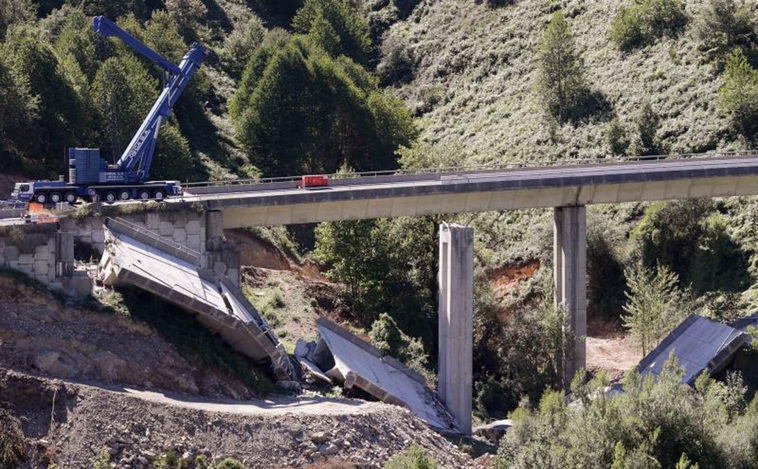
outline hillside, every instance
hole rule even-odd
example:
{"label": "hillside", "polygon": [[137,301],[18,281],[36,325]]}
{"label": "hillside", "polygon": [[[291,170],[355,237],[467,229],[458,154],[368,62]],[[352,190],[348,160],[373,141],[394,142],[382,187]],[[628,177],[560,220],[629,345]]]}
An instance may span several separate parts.
{"label": "hillside", "polygon": [[[407,20],[394,24],[384,41],[384,51],[406,50],[413,73],[394,85],[421,117],[422,138],[432,144],[448,147],[459,156],[455,164],[470,164],[541,161],[563,158],[596,158],[610,155],[606,134],[611,117],[616,117],[631,130],[644,103],[649,103],[662,120],[658,132],[664,152],[687,153],[739,147],[744,144],[730,142],[726,120],[716,111],[716,94],[723,82],[718,65],[707,62],[691,23],[678,38],[664,38],[651,45],[627,53],[619,51],[609,40],[613,16],[628,2],[583,0],[539,2],[518,2],[495,8],[465,0],[449,0],[441,2],[421,2]],[[540,106],[536,85],[538,67],[536,50],[552,15],[557,10],[565,11],[575,35],[577,47],[583,57],[590,86],[607,105],[607,111],[580,123],[551,124]],[[695,0],[686,2],[686,10],[694,19],[707,2]],[[752,0],[753,10],[758,4]]]}

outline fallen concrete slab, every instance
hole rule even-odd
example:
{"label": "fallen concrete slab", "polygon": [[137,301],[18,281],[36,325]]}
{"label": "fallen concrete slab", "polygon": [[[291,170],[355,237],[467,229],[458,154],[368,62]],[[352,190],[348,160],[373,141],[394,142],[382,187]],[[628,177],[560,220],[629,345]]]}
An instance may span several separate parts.
{"label": "fallen concrete slab", "polygon": [[200,268],[201,260],[199,253],[152,233],[143,228],[120,219],[107,219],[105,223],[106,242],[105,251],[99,265],[98,279],[107,286],[128,285],[141,288],[196,315],[196,319],[208,328],[222,336],[233,348],[257,361],[270,360],[275,376],[280,380],[297,380],[296,371],[283,346],[274,332],[238,288],[227,278]]}
{"label": "fallen concrete slab", "polygon": [[688,317],[639,363],[638,368],[643,377],[647,375],[658,376],[661,372],[664,364],[667,360],[672,350],[684,371],[682,381],[687,384],[692,384],[703,371],[707,371],[711,374],[717,373],[727,366],[736,353],[745,343],[748,335],[737,329],[694,314]]}
{"label": "fallen concrete slab", "polygon": [[498,444],[500,440],[505,434],[507,430],[513,426],[512,420],[508,419],[504,419],[502,420],[498,420],[485,424],[474,427],[473,432],[476,435],[484,437],[493,444]]}
{"label": "fallen concrete slab", "polygon": [[385,402],[406,407],[432,427],[441,431],[452,433],[460,433],[453,418],[437,396],[427,386],[423,377],[400,362],[341,327],[323,318],[318,318],[317,325],[320,336],[318,343],[302,344],[298,347],[296,354],[303,364],[322,379],[326,377],[343,385],[346,389],[358,388]]}

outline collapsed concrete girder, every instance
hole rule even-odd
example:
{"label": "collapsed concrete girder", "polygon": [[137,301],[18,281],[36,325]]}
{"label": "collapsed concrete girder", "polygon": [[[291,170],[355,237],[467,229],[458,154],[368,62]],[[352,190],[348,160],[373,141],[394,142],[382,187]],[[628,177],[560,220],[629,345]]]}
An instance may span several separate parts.
{"label": "collapsed concrete girder", "polygon": [[661,372],[672,351],[684,371],[682,381],[687,384],[693,384],[697,378],[702,372],[706,371],[710,374],[716,374],[727,366],[740,348],[747,342],[749,336],[740,330],[697,315],[693,313],[683,321],[654,349],[639,362],[638,368],[642,376],[650,375],[657,377]]}
{"label": "collapsed concrete girder", "polygon": [[385,402],[405,407],[432,427],[445,432],[461,433],[453,418],[434,392],[427,387],[424,377],[365,341],[341,327],[324,318],[318,318],[317,323],[320,339],[317,343],[299,343],[295,353],[305,370],[323,379],[340,383],[347,389],[358,388]]}
{"label": "collapsed concrete girder", "polygon": [[106,243],[104,253],[99,265],[98,279],[107,286],[128,285],[139,287],[194,314],[199,322],[221,336],[236,350],[257,361],[270,360],[275,376],[280,380],[297,380],[297,375],[294,366],[277,336],[236,285],[225,276],[215,276],[212,271],[200,269],[200,254],[133,224],[120,219],[107,219],[105,223]]}

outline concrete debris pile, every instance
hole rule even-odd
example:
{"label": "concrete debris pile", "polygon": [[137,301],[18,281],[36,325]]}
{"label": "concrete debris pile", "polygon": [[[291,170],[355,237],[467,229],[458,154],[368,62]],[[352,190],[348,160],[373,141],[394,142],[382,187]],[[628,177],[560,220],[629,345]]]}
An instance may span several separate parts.
{"label": "concrete debris pile", "polygon": [[141,288],[196,315],[199,322],[220,335],[235,349],[257,361],[270,361],[275,375],[281,381],[297,381],[297,372],[278,337],[235,284],[226,277],[201,268],[202,261],[199,253],[161,237],[143,228],[120,219],[107,219],[105,225],[106,240],[105,251],[98,267],[98,280],[108,286],[129,285]]}
{"label": "concrete debris pile", "polygon": [[385,402],[405,407],[433,428],[447,433],[460,433],[453,418],[434,392],[427,387],[425,379],[416,372],[345,329],[323,318],[318,318],[317,323],[320,339],[316,342],[298,341],[295,353],[303,368],[307,380],[314,381],[319,380],[340,383],[347,389],[357,388]]}
{"label": "concrete debris pile", "polygon": [[712,375],[721,371],[731,363],[737,353],[748,340],[748,335],[740,330],[693,314],[688,317],[639,363],[638,367],[643,377],[649,374],[656,376],[660,374],[664,365],[672,351],[676,357],[680,366],[684,369],[683,382],[687,384],[692,384],[702,372],[706,371]]}

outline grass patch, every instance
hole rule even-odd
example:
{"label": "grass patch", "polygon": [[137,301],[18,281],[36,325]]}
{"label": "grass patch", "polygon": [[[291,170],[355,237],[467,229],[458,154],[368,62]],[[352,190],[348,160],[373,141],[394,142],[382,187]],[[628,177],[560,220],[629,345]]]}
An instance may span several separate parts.
{"label": "grass patch", "polygon": [[101,302],[106,311],[129,316],[134,319],[146,323],[162,335],[167,341],[173,345],[184,358],[200,368],[208,368],[221,370],[238,379],[262,396],[280,389],[269,379],[267,371],[251,360],[233,349],[221,338],[211,333],[181,308],[161,301],[146,292],[126,289],[124,290],[107,294]]}
{"label": "grass patch", "polygon": [[[257,294],[249,285],[243,285],[243,291],[246,296],[272,328],[276,329],[282,325],[281,317],[287,305],[283,291],[279,286],[275,286],[266,290],[261,294]],[[282,337],[286,335],[286,331],[281,335],[278,329],[276,334]]]}

